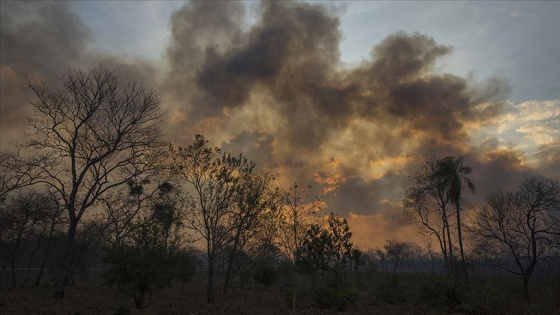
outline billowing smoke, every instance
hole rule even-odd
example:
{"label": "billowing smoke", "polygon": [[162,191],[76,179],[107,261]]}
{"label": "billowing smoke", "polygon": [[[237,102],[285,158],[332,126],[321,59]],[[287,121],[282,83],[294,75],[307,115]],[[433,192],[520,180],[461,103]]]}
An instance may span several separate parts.
{"label": "billowing smoke", "polygon": [[[336,10],[320,4],[295,2],[264,2],[253,8],[257,21],[249,28],[243,25],[245,11],[240,4],[228,2],[211,3],[191,2],[174,14],[170,23],[173,40],[167,51],[170,72],[165,86],[166,92],[173,96],[184,118],[177,130],[189,131],[185,126],[195,126],[228,143],[227,150],[250,148],[243,139],[252,134],[274,136],[274,159],[268,153],[252,157],[259,163],[260,157],[267,166],[272,161],[287,182],[315,179],[315,183],[328,190],[329,209],[338,208],[338,212],[364,214],[382,212],[381,200],[393,201],[401,197],[404,174],[412,170],[428,157],[463,154],[469,151],[469,125],[495,120],[503,111],[502,100],[507,93],[507,84],[495,79],[479,84],[457,76],[433,71],[439,59],[451,53],[452,49],[423,34],[394,33],[372,48],[370,59],[354,68],[344,67],[340,60],[339,48],[342,36]],[[232,134],[240,134],[230,142]],[[247,153],[254,154],[252,146]]]}
{"label": "billowing smoke", "polygon": [[[83,62],[82,58],[91,36],[84,24],[68,10],[67,5],[62,3],[53,3],[19,2],[11,1],[2,3],[0,21],[1,25],[0,38],[1,43],[0,62],[0,73],[2,78],[1,101],[1,125],[18,127],[25,119],[29,113],[28,106],[31,100],[30,90],[26,87],[26,76],[39,76],[49,80],[56,80],[60,72]],[[8,140],[2,134],[2,145]]]}
{"label": "billowing smoke", "polygon": [[[323,4],[285,1],[265,1],[247,6],[243,2],[225,1],[192,1],[176,11],[169,20],[170,41],[165,50],[165,68],[144,61],[128,60],[95,52],[90,31],[65,2],[2,2],[1,23],[2,145],[8,140],[7,130],[17,131],[28,111],[30,96],[24,80],[26,75],[35,75],[53,82],[68,68],[90,67],[100,63],[116,67],[125,75],[145,80],[157,87],[170,114],[168,129],[169,140],[178,145],[187,145],[195,133],[201,133],[215,145],[221,145],[224,151],[244,154],[265,170],[273,173],[286,188],[296,180],[302,185],[313,184],[311,194],[322,196],[327,205],[326,210],[355,218],[384,218],[378,229],[394,228],[402,223],[400,202],[407,181],[406,177],[430,157],[439,158],[449,155],[465,155],[467,164],[475,169],[472,177],[482,194],[516,184],[524,177],[539,173],[560,174],[558,134],[551,131],[544,140],[538,132],[542,126],[528,125],[526,133],[538,140],[541,146],[533,158],[538,165],[530,165],[519,149],[505,147],[495,136],[482,137],[479,144],[472,133],[481,126],[494,126],[515,119],[503,114],[509,110],[507,101],[508,87],[504,80],[494,79],[478,82],[436,70],[439,62],[454,50],[424,34],[397,32],[372,47],[369,59],[352,68],[341,63],[339,47],[343,38],[338,17],[340,8]],[[557,103],[547,105],[549,123],[558,118]]]}
{"label": "billowing smoke", "polygon": [[22,127],[30,113],[30,106],[33,96],[27,84],[27,79],[45,79],[49,85],[56,85],[61,75],[69,69],[75,68],[86,69],[100,64],[110,68],[116,68],[124,76],[132,77],[147,83],[157,76],[157,69],[147,62],[135,60],[125,60],[116,56],[109,56],[97,53],[91,47],[93,35],[89,29],[71,9],[68,2],[6,1],[2,2],[0,37],[1,44],[0,59],[0,74],[2,87],[0,94],[1,109],[0,122],[2,129],[0,144],[1,149],[7,149],[9,141],[20,138],[23,133]]}

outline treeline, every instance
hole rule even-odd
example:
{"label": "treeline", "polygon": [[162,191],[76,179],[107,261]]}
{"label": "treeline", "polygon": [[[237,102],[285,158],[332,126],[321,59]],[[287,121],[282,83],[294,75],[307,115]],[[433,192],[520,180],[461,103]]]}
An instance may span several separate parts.
{"label": "treeline", "polygon": [[[526,300],[530,299],[529,280],[539,266],[557,266],[560,247],[560,181],[537,178],[528,179],[514,192],[497,192],[487,196],[484,205],[468,205],[464,197],[466,191],[476,191],[468,176],[472,171],[460,156],[427,161],[411,178],[403,203],[406,217],[420,226],[430,245],[426,250],[412,243],[389,240],[383,248],[360,251],[352,243],[348,221],[334,214],[318,216],[319,202],[308,196],[308,188],[296,185],[283,189],[271,174],[256,171],[256,164],[241,155],[233,155],[209,146],[203,135],[195,135],[192,143],[182,146],[166,145],[161,130],[163,119],[158,93],[137,82],[121,77],[114,70],[100,67],[87,71],[68,71],[55,88],[40,81],[28,82],[36,96],[26,138],[16,146],[17,152],[0,152],[0,243],[2,255],[2,287],[5,293],[31,282],[37,286],[54,282],[55,298],[64,298],[66,286],[76,280],[86,281],[91,267],[102,266],[107,284],[117,286],[132,297],[137,307],[143,307],[153,291],[179,281],[185,285],[198,269],[206,273],[206,299],[209,304],[216,300],[216,290],[227,294],[236,275],[242,283],[252,279],[264,287],[279,281],[291,287],[286,300],[295,310],[302,298],[311,299],[316,307],[345,309],[358,298],[354,275],[376,272],[396,274],[415,273],[442,273],[447,287],[469,286],[473,270],[483,264],[521,275]],[[45,280],[45,269],[55,271]],[[32,267],[37,271],[31,280],[29,271]],[[194,244],[205,254],[202,260]],[[379,292],[393,292],[385,287]]]}

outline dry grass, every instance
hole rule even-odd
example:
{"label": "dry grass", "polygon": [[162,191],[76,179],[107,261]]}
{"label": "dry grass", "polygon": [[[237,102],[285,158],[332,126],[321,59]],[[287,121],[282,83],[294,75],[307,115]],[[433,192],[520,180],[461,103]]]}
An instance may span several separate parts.
{"label": "dry grass", "polygon": [[[508,313],[510,310],[497,311],[493,309],[465,309],[433,308],[413,302],[407,302],[396,305],[381,303],[375,294],[376,286],[374,282],[382,280],[374,278],[367,282],[373,285],[367,288],[358,286],[358,300],[344,312],[338,312],[334,310],[319,310],[313,307],[310,299],[301,294],[298,299],[299,308],[295,311],[288,307],[286,296],[291,288],[279,284],[269,288],[265,288],[253,282],[242,288],[237,285],[225,296],[218,289],[215,303],[209,305],[205,301],[205,276],[199,273],[192,282],[186,284],[182,290],[179,282],[170,287],[155,291],[150,302],[144,309],[135,309],[132,298],[115,288],[106,287],[99,277],[88,282],[67,287],[66,298],[57,301],[53,299],[53,289],[49,287],[37,287],[19,288],[8,293],[0,309],[0,314],[122,314],[263,314],[385,314],[441,314],[462,313],[483,314]],[[537,307],[516,308],[518,314],[560,314],[560,309],[554,310],[536,305]],[[516,296],[511,296],[513,303],[520,303]],[[411,283],[407,284],[405,279],[404,287],[412,287]],[[505,294],[504,298],[510,299]]]}

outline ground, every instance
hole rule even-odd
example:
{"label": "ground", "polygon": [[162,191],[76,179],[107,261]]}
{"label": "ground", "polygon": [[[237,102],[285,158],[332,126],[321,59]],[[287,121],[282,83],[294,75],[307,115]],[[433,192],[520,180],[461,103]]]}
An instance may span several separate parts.
{"label": "ground", "polygon": [[[516,290],[510,297],[508,291],[501,295],[507,301],[496,301],[497,308],[483,308],[470,306],[466,303],[458,307],[437,307],[421,305],[411,298],[406,298],[404,303],[385,303],[379,299],[379,295],[363,286],[355,286],[358,293],[357,303],[352,304],[344,313],[333,310],[320,310],[313,307],[311,300],[300,296],[298,309],[294,311],[288,305],[286,298],[292,287],[281,284],[266,288],[251,281],[243,288],[237,285],[225,296],[218,289],[216,302],[212,304],[205,303],[205,279],[201,273],[182,288],[180,283],[175,283],[171,287],[158,290],[153,293],[151,302],[143,309],[135,309],[132,298],[114,287],[107,287],[99,277],[84,283],[68,286],[65,298],[57,301],[53,299],[53,289],[46,284],[40,287],[18,288],[6,293],[0,308],[0,314],[81,314],[192,314],[382,314],[386,315],[397,314],[459,314],[463,313],[480,314],[493,314],[497,313],[508,314],[513,310],[520,314],[560,314],[560,295],[558,291],[542,290],[548,296],[539,296],[539,301],[527,306],[518,300]],[[385,284],[391,285],[392,278],[378,279],[378,281],[390,281]],[[494,293],[480,292],[482,298]],[[404,282],[399,287],[404,283],[403,291],[412,286]],[[386,286],[378,287],[392,289]]]}

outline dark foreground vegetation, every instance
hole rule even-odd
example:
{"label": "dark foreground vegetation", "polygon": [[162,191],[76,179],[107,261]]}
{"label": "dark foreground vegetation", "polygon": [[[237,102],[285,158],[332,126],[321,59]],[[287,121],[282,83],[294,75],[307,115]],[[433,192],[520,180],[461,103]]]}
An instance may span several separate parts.
{"label": "dark foreground vegetation", "polygon": [[236,277],[231,290],[226,296],[218,291],[216,302],[211,304],[206,303],[205,296],[206,277],[204,273],[198,272],[189,285],[182,286],[180,282],[175,282],[170,286],[154,292],[151,299],[143,309],[135,308],[129,296],[115,287],[109,288],[98,275],[94,275],[87,283],[78,283],[68,287],[68,297],[57,301],[52,298],[52,289],[50,285],[46,285],[15,290],[7,294],[2,301],[1,314],[284,314],[288,313],[297,314],[458,314],[560,314],[560,279],[539,279],[534,282],[533,301],[530,305],[524,302],[522,288],[518,282],[510,278],[472,279],[471,290],[461,286],[456,289],[449,285],[445,277],[428,273],[402,274],[382,273],[376,272],[354,275],[350,287],[356,300],[340,311],[335,308],[323,309],[317,306],[317,293],[312,290],[322,279],[310,276],[300,280],[302,292],[300,297],[297,310],[293,312],[290,297],[293,288],[278,278],[273,285],[266,287],[251,278],[241,285],[240,278]]}
{"label": "dark foreground vegetation", "polygon": [[0,152],[0,304],[2,314],[42,314],[213,313],[312,313],[341,312],[371,314],[388,313],[559,314],[560,306],[560,180],[530,176],[513,191],[486,192],[483,204],[469,205],[464,196],[477,190],[469,175],[473,171],[459,155],[428,160],[411,176],[403,200],[404,215],[426,238],[426,247],[402,240],[388,240],[382,248],[366,250],[354,246],[348,221],[334,213],[322,213],[321,201],[296,183],[285,190],[271,174],[258,169],[256,164],[241,155],[209,146],[203,135],[195,135],[193,142],[180,147],[166,144],[160,129],[163,119],[157,93],[136,82],[120,77],[117,72],[100,67],[87,71],[69,71],[56,89],[43,82],[29,82],[38,99],[32,104],[35,112],[29,122],[29,136],[12,152]]}

